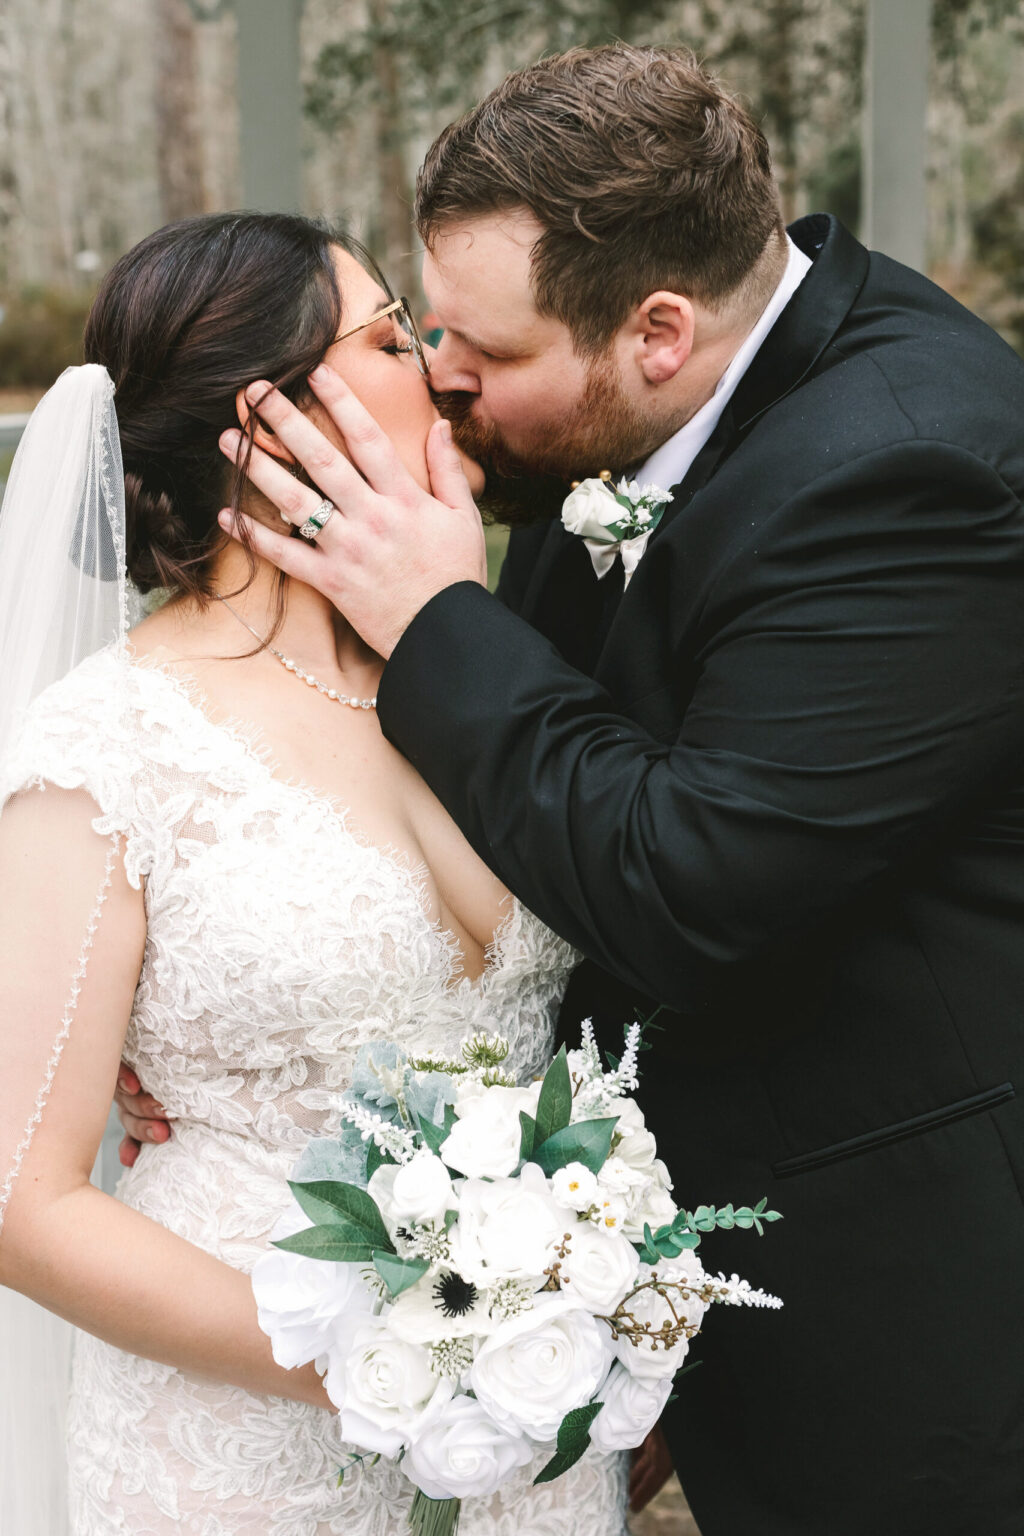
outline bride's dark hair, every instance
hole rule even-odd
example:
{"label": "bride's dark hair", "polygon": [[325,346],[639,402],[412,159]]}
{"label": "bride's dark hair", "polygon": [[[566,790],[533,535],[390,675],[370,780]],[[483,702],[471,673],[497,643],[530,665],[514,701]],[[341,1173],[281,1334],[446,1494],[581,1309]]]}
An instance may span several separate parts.
{"label": "bride's dark hair", "polygon": [[85,361],[103,364],[112,377],[125,472],[128,573],[142,592],[163,586],[204,599],[210,597],[211,556],[223,538],[216,517],[228,500],[237,509],[245,481],[243,471],[232,473],[218,447],[219,434],[237,424],[236,392],[255,379],[266,379],[299,404],[308,398],[307,376],[321,360],[342,327],[344,304],[333,262],[333,247],[342,246],[377,275],[375,265],[359,244],[323,222],[289,214],[231,213],[196,217],[166,226],[141,241],[115,264],[100,287],[85,332]]}

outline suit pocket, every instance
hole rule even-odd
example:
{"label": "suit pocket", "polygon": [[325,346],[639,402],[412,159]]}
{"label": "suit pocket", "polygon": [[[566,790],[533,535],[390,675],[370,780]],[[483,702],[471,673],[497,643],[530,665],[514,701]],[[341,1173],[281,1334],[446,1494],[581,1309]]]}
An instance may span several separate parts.
{"label": "suit pocket", "polygon": [[1013,1085],[1008,1082],[922,1114],[831,1145],[784,1159],[773,1165],[772,1172],[777,1179],[802,1173],[834,1162],[853,1157],[886,1145],[922,1134],[946,1124],[989,1110],[1013,1098],[1016,1094]]}

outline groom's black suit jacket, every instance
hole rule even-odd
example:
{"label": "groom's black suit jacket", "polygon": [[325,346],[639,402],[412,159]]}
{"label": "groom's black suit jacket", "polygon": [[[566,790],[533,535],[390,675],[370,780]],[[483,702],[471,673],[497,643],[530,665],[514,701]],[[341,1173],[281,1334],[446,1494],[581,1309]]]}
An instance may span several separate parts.
{"label": "groom's black suit jacket", "polygon": [[421,771],[480,853],[526,904],[584,952],[562,1016],[569,1040],[589,1013],[619,1042],[623,1021],[663,1003],[640,1092],[682,1204],[768,1201],[786,1216],[763,1236],[718,1233],[701,1248],[707,1267],[739,1272],[786,1299],[781,1313],[714,1309],[693,1351],[702,1368],[680,1383],[672,1449],[704,1536],[1008,1536],[1024,1529],[1024,1209],[1024,365],[991,331],[924,278],[862,247],[834,220],[817,215],[790,230],[814,264],[753,362],[621,598],[621,576],[597,583],[584,546],[558,525],[514,534],[498,600],[468,583],[445,590],[415,619],[385,670],[379,705],[385,731]]}

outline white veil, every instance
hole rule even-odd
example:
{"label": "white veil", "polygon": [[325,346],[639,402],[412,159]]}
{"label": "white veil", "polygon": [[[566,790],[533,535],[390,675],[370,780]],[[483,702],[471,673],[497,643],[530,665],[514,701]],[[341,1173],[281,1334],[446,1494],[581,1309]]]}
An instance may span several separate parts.
{"label": "white veil", "polygon": [[[13,761],[25,711],[37,695],[91,654],[107,645],[124,646],[129,624],[129,592],[125,564],[125,493],[112,381],[104,367],[89,365],[66,370],[36,408],[19,445],[0,512],[0,813],[12,787],[4,767]],[[0,1288],[0,1533],[4,1536],[65,1536],[67,1527],[64,1429],[73,1329],[16,1293]],[[77,991],[73,988],[49,1038],[37,1043],[38,1074],[25,1101],[0,1124],[0,1243],[5,1209],[16,1177],[42,1113],[72,1019]],[[79,983],[88,960],[87,934],[83,934]],[[102,905],[106,882],[97,893],[91,924]]]}

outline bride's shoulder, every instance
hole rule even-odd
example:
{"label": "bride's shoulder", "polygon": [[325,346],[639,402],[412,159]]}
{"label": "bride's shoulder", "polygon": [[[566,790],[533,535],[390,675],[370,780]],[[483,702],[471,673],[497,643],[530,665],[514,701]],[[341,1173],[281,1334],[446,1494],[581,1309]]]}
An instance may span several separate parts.
{"label": "bride's shoulder", "polygon": [[95,652],[38,694],[16,720],[0,755],[0,803],[18,789],[48,781],[68,788],[128,781],[136,775],[143,736],[138,727],[140,719],[159,702],[158,679],[136,664],[125,646],[112,645]]}

